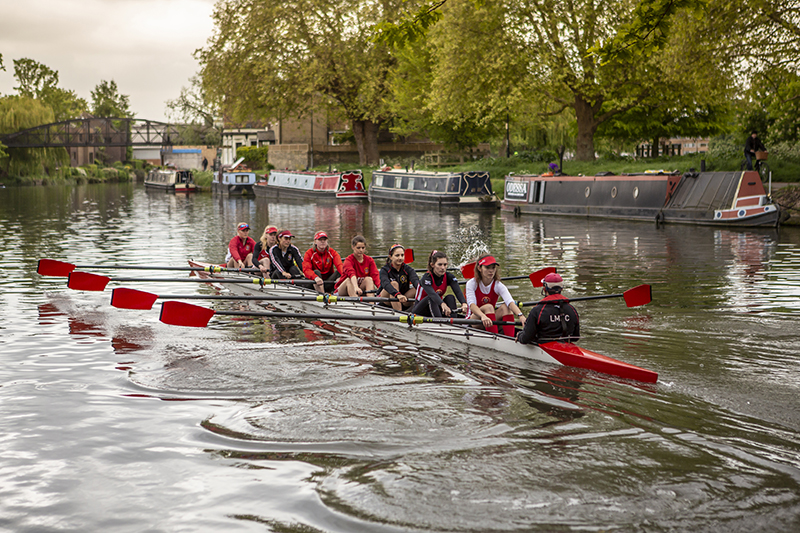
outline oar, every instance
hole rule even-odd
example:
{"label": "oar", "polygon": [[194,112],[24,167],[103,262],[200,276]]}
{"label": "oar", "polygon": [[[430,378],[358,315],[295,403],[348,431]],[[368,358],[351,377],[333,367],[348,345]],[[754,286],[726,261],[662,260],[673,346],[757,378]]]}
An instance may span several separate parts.
{"label": "oar", "polygon": [[[530,279],[534,287],[542,287],[542,280],[547,274],[556,272],[556,269],[553,267],[546,267],[546,268],[536,271],[528,275],[511,276],[507,277],[503,277],[501,281],[511,280],[526,279],[526,278]],[[468,281],[464,280],[459,282],[459,284],[464,284]],[[462,274],[463,276],[463,269]],[[474,268],[473,271],[474,274]]]}
{"label": "oar", "polygon": [[[429,323],[452,324],[481,325],[481,320],[471,319],[436,317],[425,317],[417,315],[352,315],[330,314],[307,314],[272,312],[228,311],[215,311],[211,309],[182,302],[172,301],[167,301],[162,304],[160,321],[172,325],[195,327],[206,327],[211,318],[215,315],[260,317],[275,318],[290,318],[306,320],[372,321],[387,322],[395,322],[411,324]],[[501,321],[492,322],[498,325],[521,325],[517,322]]]}
{"label": "oar", "polygon": [[553,304],[566,303],[580,301],[603,299],[611,298],[624,297],[627,307],[635,307],[645,305],[652,301],[651,285],[643,284],[627,290],[620,294],[616,294],[588,296],[548,301],[540,301],[517,302],[517,306],[532,306],[540,303]]}
{"label": "oar", "polygon": [[228,279],[204,278],[191,277],[183,278],[112,278],[89,273],[75,271],[69,274],[68,287],[75,290],[96,291],[103,291],[109,282],[170,282],[221,283],[233,283],[262,285],[277,284],[313,284],[314,280],[300,279],[280,279],[256,278]]}
{"label": "oar", "polygon": [[[325,303],[350,302],[368,302],[372,303],[385,302],[398,302],[398,298],[365,297],[322,295],[255,295],[245,296],[223,295],[160,295],[129,288],[117,288],[112,291],[111,306],[126,309],[151,309],[157,299],[196,300],[238,300],[261,301],[315,301]],[[416,301],[409,298],[411,302]]]}
{"label": "oar", "polygon": [[115,269],[138,270],[181,271],[201,271],[217,273],[226,272],[260,273],[260,269],[256,268],[233,269],[214,265],[206,267],[185,267],[163,266],[123,265],[77,265],[65,262],[49,259],[40,259],[38,262],[37,273],[41,275],[47,276],[68,277],[76,268],[87,269]]}

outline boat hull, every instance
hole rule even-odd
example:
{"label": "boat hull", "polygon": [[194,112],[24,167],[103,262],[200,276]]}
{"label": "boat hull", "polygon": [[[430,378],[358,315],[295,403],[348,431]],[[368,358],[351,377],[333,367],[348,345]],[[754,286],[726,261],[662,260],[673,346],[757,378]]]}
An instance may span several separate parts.
{"label": "boat hull", "polygon": [[[377,329],[396,332],[402,331],[403,336],[420,345],[429,346],[470,356],[488,352],[496,354],[509,355],[523,359],[596,371],[626,379],[650,383],[657,382],[657,373],[592,352],[573,344],[556,342],[539,345],[517,343],[511,338],[477,329],[458,325],[424,323],[411,326],[400,322],[399,317],[403,314],[381,306],[362,303],[343,302],[327,305],[314,301],[300,301],[284,302],[277,302],[283,307],[293,308],[305,313],[335,312],[344,315],[385,314],[398,316],[398,322],[373,322]],[[225,288],[237,294],[296,294],[300,292],[316,296],[317,292],[289,285],[267,285],[260,287],[244,280],[242,284],[226,284]],[[208,278],[211,283],[218,275],[212,275],[206,272],[198,272],[197,275]],[[190,260],[190,266],[205,268],[210,264]]]}
{"label": "boat hull", "polygon": [[763,226],[776,227],[780,222],[782,214],[778,206],[770,201],[757,172],[733,172],[607,176],[507,176],[505,182],[505,196],[501,209],[520,214],[558,215],[649,221],[660,223],[672,223],[752,227]]}
{"label": "boat hull", "polygon": [[499,200],[492,190],[489,172],[466,172],[456,173],[418,172],[402,170],[374,171],[369,193],[370,202],[378,204],[407,205],[426,207],[470,209],[497,209],[500,205]]}
{"label": "boat hull", "polygon": [[267,180],[256,183],[253,187],[253,191],[256,197],[280,200],[285,199],[304,199],[319,202],[368,201],[368,195],[363,183],[363,177],[360,170],[331,173],[326,173],[291,171],[280,171],[272,170]]}

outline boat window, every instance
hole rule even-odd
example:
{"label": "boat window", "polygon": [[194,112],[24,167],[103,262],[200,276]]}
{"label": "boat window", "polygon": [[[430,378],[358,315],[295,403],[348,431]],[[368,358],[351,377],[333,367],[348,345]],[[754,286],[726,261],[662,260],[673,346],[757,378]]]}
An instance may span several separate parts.
{"label": "boat window", "polygon": [[409,178],[408,181],[408,188],[409,190],[413,190],[414,188],[414,184],[415,178]]}

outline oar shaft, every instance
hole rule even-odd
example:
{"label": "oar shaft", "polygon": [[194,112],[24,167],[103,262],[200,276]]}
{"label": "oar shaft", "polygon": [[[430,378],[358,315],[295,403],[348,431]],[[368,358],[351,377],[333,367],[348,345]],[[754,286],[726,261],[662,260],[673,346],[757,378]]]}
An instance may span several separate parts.
{"label": "oar shaft", "polygon": [[251,284],[259,285],[263,282],[264,285],[277,284],[313,284],[314,280],[300,279],[286,279],[254,278],[233,279],[227,278],[155,278],[130,278],[121,277],[117,278],[109,278],[110,282],[183,282],[206,283],[228,283]]}
{"label": "oar shaft", "polygon": [[[245,295],[241,296],[225,295],[158,295],[157,299],[194,300],[235,300],[258,301],[315,301],[323,303],[352,302],[380,303],[383,302],[399,302],[398,298],[366,297],[350,297],[327,295],[308,296],[276,295]],[[413,298],[406,301],[415,302]]]}
{"label": "oar shaft", "polygon": [[613,294],[609,295],[602,295],[578,297],[568,299],[548,300],[542,300],[522,302],[517,302],[517,306],[533,306],[541,303],[548,304],[560,304],[581,301],[624,297],[624,294]]}
{"label": "oar shaft", "polygon": [[[236,316],[248,316],[274,318],[287,318],[317,320],[345,320],[414,323],[430,323],[476,325],[482,324],[482,320],[459,318],[431,317],[425,317],[417,315],[355,315],[333,314],[302,314],[286,312],[271,312],[233,311],[215,311],[215,315]],[[518,322],[507,321],[492,321],[497,325],[522,325]]]}

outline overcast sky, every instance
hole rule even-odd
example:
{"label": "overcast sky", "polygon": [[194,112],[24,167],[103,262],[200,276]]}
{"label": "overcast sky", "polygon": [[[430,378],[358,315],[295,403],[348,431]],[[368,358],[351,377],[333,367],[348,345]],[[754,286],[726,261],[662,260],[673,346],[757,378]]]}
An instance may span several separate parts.
{"label": "overcast sky", "polygon": [[59,72],[59,87],[72,90],[91,104],[91,92],[101,80],[115,80],[121,93],[130,96],[130,106],[137,118],[165,121],[165,101],[177,97],[181,89],[199,69],[192,52],[205,45],[212,32],[211,16],[215,0],[0,0],[0,50],[6,70],[0,72],[0,95],[14,94],[13,59],[30,58]]}

